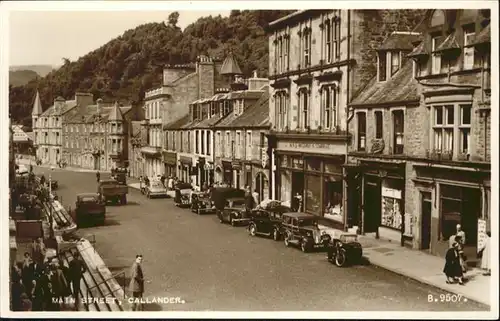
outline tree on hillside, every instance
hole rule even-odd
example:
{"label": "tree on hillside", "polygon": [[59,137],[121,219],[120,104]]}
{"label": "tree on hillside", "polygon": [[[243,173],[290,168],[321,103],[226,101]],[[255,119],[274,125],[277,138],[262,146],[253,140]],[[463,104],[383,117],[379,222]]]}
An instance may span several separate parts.
{"label": "tree on hillside", "polygon": [[180,15],[179,14],[176,10],[175,12],[171,13],[168,17],[168,24],[173,27],[177,27],[178,20]]}

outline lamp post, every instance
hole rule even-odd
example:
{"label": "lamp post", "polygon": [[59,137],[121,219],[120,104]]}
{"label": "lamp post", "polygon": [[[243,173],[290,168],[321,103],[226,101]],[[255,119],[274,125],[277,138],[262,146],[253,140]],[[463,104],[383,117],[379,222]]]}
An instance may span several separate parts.
{"label": "lamp post", "polygon": [[50,228],[49,226],[50,239],[53,239],[54,237],[53,218],[53,212],[52,191],[52,187],[51,189],[52,183],[52,179],[51,175],[54,168],[55,167],[51,166],[49,174],[49,196],[48,194],[49,202],[49,222]]}

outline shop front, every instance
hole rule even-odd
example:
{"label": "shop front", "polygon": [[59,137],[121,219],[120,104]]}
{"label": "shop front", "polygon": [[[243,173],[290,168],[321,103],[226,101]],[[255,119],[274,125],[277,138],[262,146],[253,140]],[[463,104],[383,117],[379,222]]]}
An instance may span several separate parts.
{"label": "shop front", "polygon": [[163,157],[164,168],[165,176],[168,177],[176,177],[177,175],[176,169],[177,165],[177,153],[173,152],[163,151],[162,155]]}
{"label": "shop front", "polygon": [[233,179],[233,172],[232,165],[230,161],[222,161],[222,172],[223,170],[222,177],[222,182],[229,185],[232,185]]}
{"label": "shop front", "polygon": [[341,153],[345,151],[345,146],[330,142],[298,142],[278,141],[276,152],[276,169],[275,176],[277,186],[276,193],[279,200],[292,202],[295,197],[299,206],[296,210],[324,217],[331,220],[337,228],[343,229],[345,224],[343,206],[343,165],[346,157]]}
{"label": "shop front", "polygon": [[362,229],[362,233],[374,233],[377,238],[382,238],[401,243],[402,247],[407,242],[411,243],[413,236],[413,227],[411,214],[405,212],[405,173],[406,165],[403,161],[398,163],[394,162],[362,161],[361,163],[362,183],[362,209],[361,213]]}
{"label": "shop front", "polygon": [[491,223],[490,216],[491,192],[490,174],[489,169],[476,168],[472,170],[457,167],[444,169],[427,165],[415,165],[417,176],[413,181],[417,187],[418,198],[420,202],[420,249],[439,256],[444,256],[449,246],[449,238],[456,233],[457,225],[460,225],[465,234],[465,245],[464,250],[469,262],[478,261],[477,252],[486,232],[490,230]]}
{"label": "shop front", "polygon": [[192,170],[193,164],[193,162],[191,157],[185,156],[179,156],[178,173],[177,178],[178,176],[178,179],[184,182],[192,183],[191,176],[192,172],[195,172]]}
{"label": "shop front", "polygon": [[231,163],[231,165],[233,173],[233,177],[231,186],[232,186],[238,189],[244,188],[244,186],[242,186],[241,171],[242,173],[242,166],[241,162],[237,160],[233,160]]}
{"label": "shop front", "polygon": [[162,173],[163,171],[162,161],[162,157],[160,149],[155,147],[147,146],[140,149],[145,159],[145,163],[146,169],[145,168],[146,175],[150,177],[155,176]]}

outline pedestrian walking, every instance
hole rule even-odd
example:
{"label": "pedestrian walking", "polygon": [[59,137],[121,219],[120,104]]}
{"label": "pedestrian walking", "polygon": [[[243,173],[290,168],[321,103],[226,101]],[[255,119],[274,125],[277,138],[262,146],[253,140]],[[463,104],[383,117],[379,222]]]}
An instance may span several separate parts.
{"label": "pedestrian walking", "polygon": [[160,180],[163,186],[166,187],[165,184],[165,182],[166,178],[164,174],[162,174],[160,178]]}
{"label": "pedestrian walking", "polygon": [[445,274],[447,279],[446,282],[448,284],[454,283],[457,279],[459,282],[459,284],[463,285],[463,275],[462,268],[460,264],[460,258],[458,248],[458,243],[454,243],[452,248],[449,248],[446,253],[445,261],[445,265],[443,271]]}
{"label": "pedestrian walking", "polygon": [[24,259],[22,267],[22,281],[25,287],[26,291],[26,293],[30,294],[32,289],[31,287],[33,278],[34,278],[31,267],[32,260],[30,255],[27,251],[24,254]]}
{"label": "pedestrian walking", "polygon": [[69,265],[69,273],[73,296],[75,299],[75,309],[78,309],[80,289],[81,280],[86,269],[84,264],[80,257],[79,251],[73,254],[73,259]]}
{"label": "pedestrian walking", "polygon": [[172,176],[170,175],[168,178],[167,184],[167,188],[170,190],[174,189],[173,188],[173,181],[174,181]]}
{"label": "pedestrian walking", "polygon": [[[139,299],[139,300],[143,297],[144,289],[144,277],[142,268],[142,264],[143,256],[140,254],[138,254],[131,268],[131,278],[129,286],[129,291],[131,292],[134,299]],[[134,300],[132,307],[132,311],[137,311],[142,310],[142,304],[139,304]]]}
{"label": "pedestrian walking", "polygon": [[466,273],[467,271],[467,262],[466,264],[467,259],[466,255],[464,253],[464,249],[461,236],[457,235],[455,237],[457,250],[459,254],[460,264],[463,273]]}
{"label": "pedestrian walking", "polygon": [[45,259],[46,251],[46,247],[43,241],[42,237],[39,237],[33,241],[32,248],[32,255],[31,255],[34,262],[36,262],[40,265],[42,265]]}
{"label": "pedestrian walking", "polygon": [[245,208],[247,213],[251,211],[254,207],[255,203],[254,199],[250,190],[250,188],[247,184],[247,186],[245,186],[245,193],[244,197],[245,201]]}
{"label": "pedestrian walking", "polygon": [[48,311],[58,311],[60,310],[60,306],[58,302],[58,298],[56,293],[55,293],[51,282],[49,282],[48,281],[46,290],[44,293],[44,302],[45,310]]}
{"label": "pedestrian walking", "polygon": [[43,306],[44,294],[42,284],[36,280],[32,280],[32,290],[31,294],[32,306],[32,311],[43,311]]}
{"label": "pedestrian walking", "polygon": [[479,249],[479,251],[481,259],[481,264],[480,266],[484,271],[483,275],[488,276],[492,275],[491,274],[491,253],[490,244],[491,232],[486,232],[486,233],[484,245]]}
{"label": "pedestrian walking", "polygon": [[98,170],[96,173],[96,178],[98,184],[100,181],[100,173]]}
{"label": "pedestrian walking", "polygon": [[49,274],[49,282],[51,286],[53,293],[54,297],[61,302],[64,302],[64,298],[69,294],[69,288],[68,283],[61,268],[56,260],[54,260],[51,265],[51,268]]}

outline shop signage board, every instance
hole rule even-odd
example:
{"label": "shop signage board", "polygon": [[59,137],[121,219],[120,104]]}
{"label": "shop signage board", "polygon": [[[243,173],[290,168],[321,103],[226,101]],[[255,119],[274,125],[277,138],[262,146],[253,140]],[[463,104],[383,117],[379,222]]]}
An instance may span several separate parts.
{"label": "shop signage board", "polygon": [[478,250],[484,247],[486,240],[487,235],[486,234],[486,230],[487,226],[486,225],[486,221],[481,219],[478,219],[478,223],[477,240],[477,246]]}
{"label": "shop signage board", "polygon": [[382,196],[388,197],[396,199],[401,199],[402,193],[400,190],[398,190],[386,187],[382,187]]}
{"label": "shop signage board", "polygon": [[331,155],[334,154],[345,154],[346,150],[345,144],[341,143],[321,142],[299,141],[278,141],[277,148],[278,151],[287,151],[308,153],[323,154]]}

